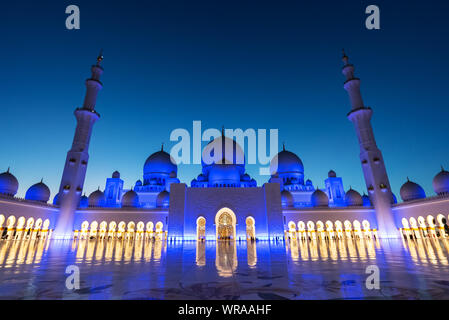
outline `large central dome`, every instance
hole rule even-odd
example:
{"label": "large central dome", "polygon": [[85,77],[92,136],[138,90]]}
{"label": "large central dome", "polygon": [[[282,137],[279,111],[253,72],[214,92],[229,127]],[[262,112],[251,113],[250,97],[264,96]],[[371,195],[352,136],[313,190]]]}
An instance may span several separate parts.
{"label": "large central dome", "polygon": [[216,166],[225,165],[228,167],[235,166],[240,175],[244,174],[245,168],[245,160],[244,151],[237,142],[223,135],[208,143],[206,147],[203,150],[201,159],[203,168],[203,174],[208,175],[211,168]]}

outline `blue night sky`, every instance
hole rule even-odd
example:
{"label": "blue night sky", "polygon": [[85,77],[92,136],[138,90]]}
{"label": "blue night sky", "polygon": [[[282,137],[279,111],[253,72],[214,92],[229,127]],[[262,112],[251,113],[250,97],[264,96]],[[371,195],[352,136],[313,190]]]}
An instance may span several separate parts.
{"label": "blue night sky", "polygon": [[[170,132],[178,127],[192,130],[192,120],[201,120],[204,128],[279,128],[279,143],[285,140],[287,149],[299,155],[305,165],[305,176],[321,188],[330,168],[343,178],[345,189],[351,186],[361,192],[366,191],[359,158],[359,148],[353,125],[345,118],[350,109],[347,93],[343,88],[341,49],[345,48],[362,82],[362,93],[366,105],[374,108],[373,125],[378,145],[383,152],[393,191],[398,197],[400,187],[407,177],[423,186],[428,195],[433,195],[432,179],[442,166],[449,168],[448,128],[449,110],[449,26],[447,22],[448,1],[259,1],[170,1],[166,0],[144,1],[25,1],[15,4],[10,2],[1,5],[0,24],[2,47],[0,54],[2,79],[0,94],[2,102],[0,152],[0,172],[9,167],[19,181],[19,196],[23,197],[28,187],[44,178],[54,195],[58,189],[66,155],[71,145],[76,124],[73,110],[82,104],[85,91],[84,80],[90,76],[90,69],[100,49],[104,49],[104,89],[100,92],[96,110],[103,116],[95,125],[90,147],[90,159],[84,191],[89,193],[103,186],[114,170],[119,170],[128,189],[141,177],[145,159],[165,142],[168,149],[175,144],[169,142]],[[364,9],[371,4],[379,5],[381,12],[381,30],[366,30]],[[81,12],[81,30],[65,29],[65,7],[71,4],[79,5]],[[200,165],[180,165],[177,176],[188,184],[200,171]],[[258,166],[248,166],[248,172],[262,185],[268,177],[258,176]]]}

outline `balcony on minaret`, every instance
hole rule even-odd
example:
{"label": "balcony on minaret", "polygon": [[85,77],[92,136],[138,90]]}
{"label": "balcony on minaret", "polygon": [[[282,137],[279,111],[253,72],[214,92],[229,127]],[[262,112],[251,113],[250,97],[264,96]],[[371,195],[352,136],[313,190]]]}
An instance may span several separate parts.
{"label": "balcony on minaret", "polygon": [[92,113],[99,117],[100,117],[100,115],[96,110],[83,107],[81,108],[77,108],[76,107],[75,112],[78,111],[87,111]]}

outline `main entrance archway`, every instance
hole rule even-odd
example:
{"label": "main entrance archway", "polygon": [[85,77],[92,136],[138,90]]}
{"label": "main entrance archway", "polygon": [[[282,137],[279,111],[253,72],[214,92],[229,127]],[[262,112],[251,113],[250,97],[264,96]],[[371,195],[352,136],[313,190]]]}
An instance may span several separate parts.
{"label": "main entrance archway", "polygon": [[236,230],[236,216],[232,210],[228,208],[221,208],[217,213],[215,219],[216,230],[216,234],[217,240],[231,240],[231,239],[235,240]]}

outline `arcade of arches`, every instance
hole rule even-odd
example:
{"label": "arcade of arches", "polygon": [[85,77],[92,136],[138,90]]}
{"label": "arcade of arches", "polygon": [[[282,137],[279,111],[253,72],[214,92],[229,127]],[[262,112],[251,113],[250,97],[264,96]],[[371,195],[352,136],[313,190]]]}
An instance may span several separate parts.
{"label": "arcade of arches", "polygon": [[[325,222],[319,221],[290,221],[285,232],[286,239],[298,238],[307,239],[377,238],[377,230],[371,228],[369,221],[365,220],[343,221],[338,220]],[[114,221],[97,223],[97,221],[83,221],[80,230],[74,230],[74,238],[83,239],[122,239],[154,238],[162,240],[167,239],[167,233],[161,220],[154,224],[151,220],[146,223],[140,221],[136,223],[132,221],[127,223],[123,221],[118,223]],[[51,238],[50,219],[35,218],[31,217],[27,219],[22,216],[17,218],[13,215],[6,217],[0,213],[0,239],[11,240],[46,239]],[[399,230],[403,237],[413,239],[428,238],[449,238],[448,218],[441,214],[435,216],[431,215],[407,218],[401,220],[402,226]],[[236,239],[236,215],[230,208],[221,208],[215,216],[216,234],[216,240],[227,240]],[[256,240],[256,220],[251,216],[247,216],[245,220],[246,226],[246,240]],[[196,222],[197,226],[197,240],[205,240],[207,220],[203,216],[199,216]]]}
{"label": "arcade of arches", "polygon": [[52,232],[49,228],[50,224],[50,220],[46,219],[44,220],[40,218],[34,219],[36,218],[31,217],[27,219],[22,216],[17,219],[14,215],[9,216],[6,220],[4,215],[0,213],[0,235],[1,239],[10,240],[46,239],[50,237]]}
{"label": "arcade of arches", "polygon": [[[227,208],[223,208],[217,212],[215,219],[216,231],[216,240],[236,240],[236,217],[233,211]],[[256,240],[255,225],[255,219],[251,216],[246,217],[246,236],[247,240]],[[199,216],[197,220],[197,240],[206,240],[206,220],[203,216]]]}

